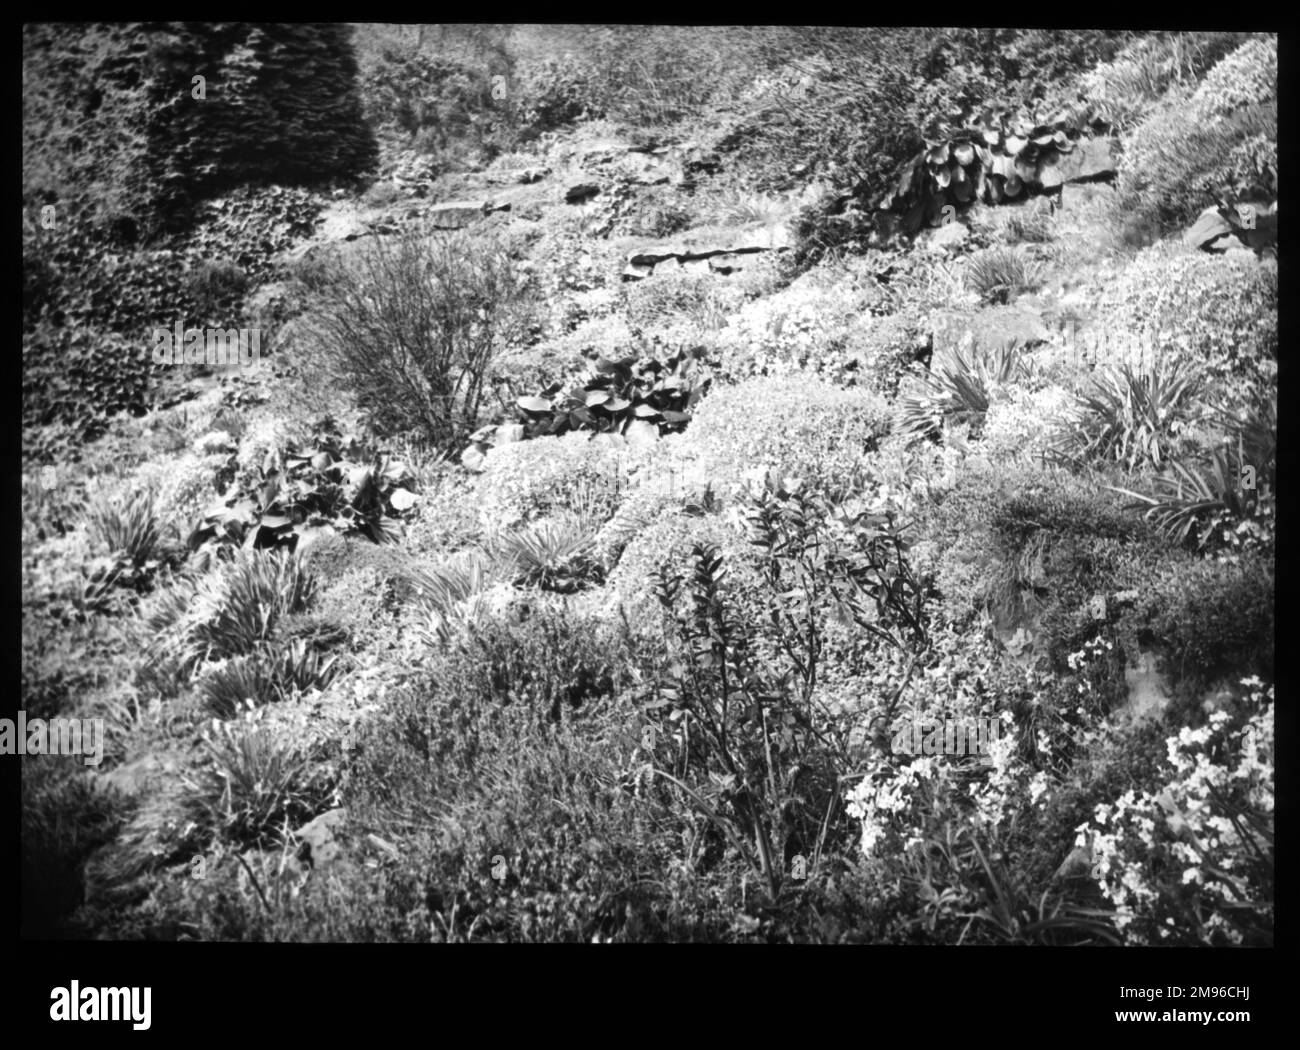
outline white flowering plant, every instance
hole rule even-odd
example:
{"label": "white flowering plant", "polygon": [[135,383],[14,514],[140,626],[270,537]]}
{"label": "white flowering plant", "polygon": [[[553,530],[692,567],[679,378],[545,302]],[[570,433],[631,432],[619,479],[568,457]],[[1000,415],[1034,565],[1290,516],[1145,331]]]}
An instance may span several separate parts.
{"label": "white flowering plant", "polygon": [[1240,680],[1244,691],[1234,712],[1216,710],[1200,728],[1185,727],[1168,739],[1163,787],[1129,789],[1114,802],[1096,805],[1092,819],[1078,827],[1076,845],[1091,851],[1091,874],[1114,909],[1114,923],[1130,944],[1268,945],[1272,943],[1274,862],[1274,690],[1256,676]]}

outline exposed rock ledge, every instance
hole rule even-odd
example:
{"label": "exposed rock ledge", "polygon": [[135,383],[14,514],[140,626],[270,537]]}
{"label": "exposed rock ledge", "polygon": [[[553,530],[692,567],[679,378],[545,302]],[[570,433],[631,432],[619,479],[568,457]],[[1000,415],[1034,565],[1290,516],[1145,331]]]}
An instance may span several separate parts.
{"label": "exposed rock ledge", "polygon": [[623,274],[624,279],[643,279],[658,270],[674,270],[681,268],[703,271],[710,270],[725,274],[743,268],[743,256],[765,252],[786,250],[791,246],[789,233],[785,226],[775,226],[746,233],[727,242],[701,246],[676,244],[660,245],[639,249],[629,255]]}

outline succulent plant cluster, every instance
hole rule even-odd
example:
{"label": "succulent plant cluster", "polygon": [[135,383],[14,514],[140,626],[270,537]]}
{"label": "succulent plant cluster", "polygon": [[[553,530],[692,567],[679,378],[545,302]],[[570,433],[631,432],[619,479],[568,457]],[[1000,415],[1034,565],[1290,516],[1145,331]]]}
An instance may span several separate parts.
{"label": "succulent plant cluster", "polygon": [[1083,114],[1070,113],[1038,125],[1023,117],[1005,126],[969,128],[925,141],[927,147],[900,167],[896,182],[884,190],[873,204],[878,210],[900,214],[902,226],[911,234],[925,225],[938,225],[947,205],[962,206],[977,199],[993,205],[1036,189],[1053,189],[1072,176],[1067,159],[1078,150],[1091,151],[1103,145],[1089,136],[1097,121],[1088,122]]}
{"label": "succulent plant cluster", "polygon": [[653,440],[660,436],[685,430],[693,410],[710,387],[711,378],[698,376],[695,368],[696,354],[685,348],[665,360],[630,356],[615,360],[600,358],[569,383],[557,382],[534,395],[517,398],[518,418],[515,423],[487,426],[470,437],[473,443],[461,457],[473,470],[493,445],[540,436],[558,436],[574,430],[587,430]]}

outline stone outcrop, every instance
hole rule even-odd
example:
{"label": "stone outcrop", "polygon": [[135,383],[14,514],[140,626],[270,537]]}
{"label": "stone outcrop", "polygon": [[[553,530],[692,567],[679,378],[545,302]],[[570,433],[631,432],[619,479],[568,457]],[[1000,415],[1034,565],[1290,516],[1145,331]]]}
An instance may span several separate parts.
{"label": "stone outcrop", "polygon": [[935,311],[929,320],[935,354],[941,357],[952,351],[970,346],[981,351],[995,351],[1011,346],[1031,347],[1049,341],[1052,335],[1039,313],[1018,305],[988,307],[977,311],[943,310]]}
{"label": "stone outcrop", "polygon": [[1183,239],[1186,244],[1207,251],[1224,252],[1242,245],[1260,251],[1276,246],[1277,237],[1277,201],[1267,202],[1244,202],[1232,207],[1208,207],[1184,234]]}
{"label": "stone outcrop", "polygon": [[452,201],[431,205],[424,214],[433,228],[454,230],[463,228],[485,217],[495,211],[508,211],[512,206],[508,203],[498,205],[490,201],[477,202],[459,201]]}
{"label": "stone outcrop", "polygon": [[601,188],[598,184],[589,182],[580,182],[569,187],[565,194],[565,202],[571,204],[579,204],[584,203],[601,192]]}
{"label": "stone outcrop", "polygon": [[695,271],[711,271],[726,274],[743,268],[745,257],[769,251],[778,251],[790,248],[790,234],[784,226],[775,226],[750,232],[720,243],[700,246],[670,243],[643,248],[629,254],[623,274],[625,279],[636,280],[649,276],[657,271],[683,269]]}

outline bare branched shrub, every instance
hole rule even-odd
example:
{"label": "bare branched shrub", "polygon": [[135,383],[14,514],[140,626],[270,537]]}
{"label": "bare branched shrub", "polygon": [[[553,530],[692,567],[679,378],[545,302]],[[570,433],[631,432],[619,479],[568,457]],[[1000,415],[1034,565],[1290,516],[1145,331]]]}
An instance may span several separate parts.
{"label": "bare branched shrub", "polygon": [[491,365],[502,351],[525,336],[532,317],[532,295],[505,243],[491,236],[411,230],[390,238],[380,238],[352,264],[337,269],[319,290],[314,327],[330,377],[351,389],[375,430],[387,434],[419,432],[438,447],[450,446],[476,427]]}

